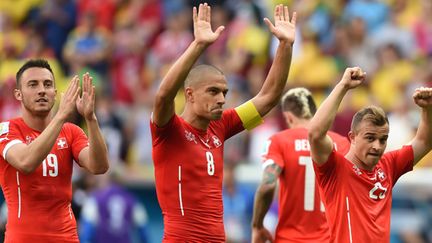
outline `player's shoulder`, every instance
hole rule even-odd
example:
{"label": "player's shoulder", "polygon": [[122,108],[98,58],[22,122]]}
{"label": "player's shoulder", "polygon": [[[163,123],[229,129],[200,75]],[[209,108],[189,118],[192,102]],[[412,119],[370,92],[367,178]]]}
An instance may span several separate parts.
{"label": "player's shoulder", "polygon": [[8,133],[12,130],[16,128],[25,126],[25,124],[22,118],[16,118],[12,119],[0,122],[0,135]]}

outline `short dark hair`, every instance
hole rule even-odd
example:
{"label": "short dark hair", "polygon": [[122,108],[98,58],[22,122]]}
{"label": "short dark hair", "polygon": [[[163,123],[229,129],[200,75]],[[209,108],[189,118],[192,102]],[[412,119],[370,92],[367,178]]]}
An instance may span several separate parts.
{"label": "short dark hair", "polygon": [[225,75],[224,74],[220,69],[215,66],[206,64],[201,64],[194,66],[190,71],[185,80],[184,87],[192,86],[198,83],[203,80],[202,79],[203,73],[210,73],[214,74]]}
{"label": "short dark hair", "polygon": [[372,105],[364,108],[357,112],[353,117],[351,125],[351,129],[353,132],[357,132],[358,125],[363,121],[367,121],[372,123],[373,125],[380,126],[384,126],[385,124],[389,124],[388,118],[386,114],[382,108],[375,106]]}
{"label": "short dark hair", "polygon": [[26,62],[23,65],[18,71],[16,74],[16,88],[19,88],[22,75],[27,69],[35,67],[40,68],[44,68],[50,71],[54,78],[54,75],[50,65],[49,64],[47,60],[43,59],[31,59]]}
{"label": "short dark hair", "polygon": [[282,110],[285,112],[291,112],[297,117],[303,119],[311,119],[317,110],[316,105],[311,93],[308,89],[304,88],[294,88],[289,90],[288,90],[282,98],[281,101]]}

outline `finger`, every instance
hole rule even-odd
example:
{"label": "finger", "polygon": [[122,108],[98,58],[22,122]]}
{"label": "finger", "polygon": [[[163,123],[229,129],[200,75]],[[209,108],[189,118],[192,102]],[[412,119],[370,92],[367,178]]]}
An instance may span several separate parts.
{"label": "finger", "polygon": [[71,80],[69,83],[69,85],[65,93],[62,94],[65,96],[69,95],[69,92],[70,94],[72,90],[75,82],[76,82],[76,80],[78,77],[76,74]]}
{"label": "finger", "polygon": [[193,22],[196,23],[198,18],[197,13],[197,9],[194,5],[193,10]]}
{"label": "finger", "polygon": [[92,102],[93,106],[94,106],[95,100],[95,86],[91,86],[91,90],[90,94],[91,96],[90,95]]}
{"label": "finger", "polygon": [[219,26],[216,30],[215,32],[218,37],[225,28],[224,26]]}
{"label": "finger", "polygon": [[268,27],[273,34],[274,32],[275,28],[271,21],[267,18],[264,18],[264,22]]}
{"label": "finger", "polygon": [[288,21],[290,20],[288,6],[284,6],[284,18],[287,22]]}
{"label": "finger", "polygon": [[294,27],[296,26],[297,17],[297,13],[295,12],[293,12],[293,15],[291,20],[291,24],[295,26]]}
{"label": "finger", "polygon": [[204,4],[200,4],[199,6],[198,13],[198,20],[203,20],[203,10]]}
{"label": "finger", "polygon": [[283,6],[284,5],[280,4],[278,10],[278,12],[279,20],[282,21],[284,20],[283,11]]}
{"label": "finger", "polygon": [[211,18],[211,7],[209,6],[207,6],[207,22],[209,22],[210,24]]}
{"label": "finger", "polygon": [[203,10],[203,20],[206,21],[207,21],[208,17],[208,4],[206,3],[204,3]]}

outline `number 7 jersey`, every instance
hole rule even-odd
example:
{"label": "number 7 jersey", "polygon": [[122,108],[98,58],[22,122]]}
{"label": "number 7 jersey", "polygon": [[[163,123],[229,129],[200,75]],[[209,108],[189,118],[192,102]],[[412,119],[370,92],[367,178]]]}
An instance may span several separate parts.
{"label": "number 7 jersey", "polygon": [[75,219],[71,209],[72,190],[71,183],[73,160],[78,161],[79,152],[88,145],[88,140],[85,134],[78,126],[68,123],[64,125],[52,149],[36,170],[28,174],[21,173],[6,161],[6,154],[13,145],[20,143],[29,144],[42,133],[32,129],[25,124],[22,118],[17,118],[0,124],[0,182],[8,209],[8,215],[5,242],[78,242],[78,238]]}
{"label": "number 7 jersey", "polygon": [[151,122],[153,149],[153,158],[155,169],[155,178],[157,195],[164,219],[164,242],[225,242],[223,219],[222,184],[223,172],[223,142],[244,129],[241,121],[234,108],[224,112],[220,120],[210,122],[207,131],[198,130],[176,115],[163,127],[158,127]]}

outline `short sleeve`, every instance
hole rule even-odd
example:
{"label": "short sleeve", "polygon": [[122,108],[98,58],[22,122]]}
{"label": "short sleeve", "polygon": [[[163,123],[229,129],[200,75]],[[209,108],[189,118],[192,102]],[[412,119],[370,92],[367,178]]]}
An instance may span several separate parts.
{"label": "short sleeve", "polygon": [[20,143],[24,143],[24,142],[21,135],[19,131],[13,124],[8,121],[0,123],[0,154],[5,161],[6,159],[6,155],[8,151],[12,146]]}
{"label": "short sleeve", "polygon": [[404,174],[412,170],[413,170],[414,156],[414,154],[413,149],[411,145],[407,145],[400,148],[402,149],[391,151],[389,152],[384,154],[382,160],[390,170],[393,177],[393,186],[399,178]]}
{"label": "short sleeve", "polygon": [[281,149],[279,141],[276,136],[272,136],[271,138],[267,140],[265,145],[265,149],[263,153],[263,169],[269,164],[274,163],[281,167],[283,170],[284,166],[284,162],[282,149]]}

